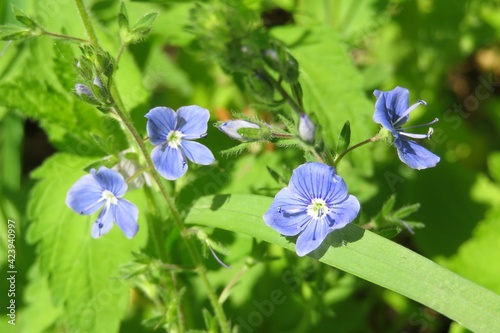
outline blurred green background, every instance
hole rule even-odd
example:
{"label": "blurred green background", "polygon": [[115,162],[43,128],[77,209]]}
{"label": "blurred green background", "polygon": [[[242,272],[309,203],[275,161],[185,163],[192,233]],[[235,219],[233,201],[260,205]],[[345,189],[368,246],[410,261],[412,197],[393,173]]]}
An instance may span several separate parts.
{"label": "blurred green background", "polygon": [[[345,120],[352,121],[352,144],[374,135],[379,128],[371,120],[375,99],[373,89],[388,90],[400,85],[410,90],[410,104],[422,98],[429,104],[412,113],[412,123],[419,124],[439,117],[432,140],[425,144],[442,158],[434,169],[418,171],[407,168],[398,159],[394,147],[380,142],[362,147],[342,162],[338,170],[362,204],[360,221],[365,223],[378,213],[383,203],[395,193],[398,206],[421,202],[421,209],[410,218],[426,224],[413,235],[403,232],[394,240],[500,295],[500,73],[500,1],[445,1],[251,0],[227,2],[207,1],[158,0],[126,2],[131,22],[151,11],[160,12],[149,39],[130,47],[119,66],[116,81],[130,115],[141,134],[145,134],[145,113],[154,106],[163,105],[175,108],[195,103],[211,110],[211,122],[229,119],[233,110],[276,122],[272,112],[257,104],[237,71],[228,70],[223,61],[232,55],[226,41],[239,32],[250,38],[257,25],[262,33],[282,41],[300,64],[305,107],[317,120],[326,144],[333,145]],[[6,252],[7,218],[17,221],[16,248],[18,325],[14,327],[1,320],[1,332],[77,332],[67,322],[79,312],[71,303],[72,293],[58,268],[58,249],[51,249],[49,243],[68,234],[53,234],[48,226],[74,222],[84,234],[90,226],[67,212],[63,202],[56,202],[82,173],[83,165],[128,148],[120,128],[104,119],[100,112],[70,95],[75,83],[74,59],[80,54],[77,45],[43,37],[10,44],[0,59],[0,225],[2,254]],[[320,331],[353,332],[461,332],[465,330],[439,314],[401,296],[308,258],[298,259],[295,254],[218,230],[211,235],[228,248],[225,260],[234,267],[230,275],[208,256],[206,261],[217,289],[221,292],[239,270],[243,272],[225,305],[228,316],[241,332],[301,332]],[[218,164],[187,177],[176,186],[179,205],[189,205],[195,197],[217,193],[255,193],[272,196],[281,186],[266,172],[266,165],[288,178],[292,170],[304,161],[301,152],[257,144],[238,157],[224,157],[218,153],[237,144],[210,125],[205,143],[215,154]],[[74,3],[68,0],[0,0],[0,23],[17,24],[10,9],[13,4],[39,20],[48,31],[87,38]],[[113,322],[103,332],[148,332],[154,329],[139,324],[156,315],[142,285],[133,285],[119,295],[119,309],[98,319]],[[115,56],[120,45],[116,15],[121,4],[117,1],[87,1],[101,45]],[[207,306],[195,279],[182,275],[180,283],[188,288],[183,305],[192,329],[205,329],[200,309]],[[116,275],[121,265],[133,259],[129,252],[147,248],[147,232],[131,245],[123,245],[125,253],[106,274]],[[176,253],[177,236],[166,241],[173,262],[182,263],[183,253]],[[264,305],[275,289],[284,293],[268,316]],[[0,279],[1,308],[8,306],[6,278]],[[63,162],[62,173],[68,180],[56,180],[57,164],[66,156],[74,163]],[[7,257],[0,257],[1,277],[7,274]],[[111,132],[114,139],[108,144],[96,144],[109,136]],[[67,153],[51,160],[46,160],[56,152]],[[0,41],[0,50],[8,43]]]}

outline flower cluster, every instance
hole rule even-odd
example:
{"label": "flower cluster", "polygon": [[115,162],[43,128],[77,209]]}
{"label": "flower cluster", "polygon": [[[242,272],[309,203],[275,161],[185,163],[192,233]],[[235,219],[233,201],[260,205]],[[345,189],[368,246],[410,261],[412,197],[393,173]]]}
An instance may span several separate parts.
{"label": "flower cluster", "polygon": [[[174,180],[183,176],[187,170],[187,159],[197,164],[208,165],[214,162],[215,158],[209,149],[203,145],[192,140],[205,137],[207,133],[207,123],[209,119],[209,110],[193,105],[179,108],[177,112],[167,107],[157,107],[150,110],[147,114],[147,132],[151,143],[156,146],[152,151],[151,156],[155,168],[159,174],[169,180]],[[128,186],[124,178],[118,171],[102,167],[97,172],[93,168],[90,175],[83,176],[72,186],[67,195],[66,204],[74,211],[83,215],[89,215],[95,213],[99,208],[103,207],[97,218],[92,229],[92,237],[97,238],[109,232],[115,221],[128,239],[134,237],[139,228],[137,223],[138,215],[138,209],[134,204],[122,198],[127,190]],[[83,89],[81,93],[86,94]]]}
{"label": "flower cluster", "polygon": [[[331,231],[342,228],[353,221],[359,213],[360,207],[359,201],[353,196],[348,194],[347,187],[342,178],[336,174],[333,167],[321,163],[311,162],[302,165],[295,169],[288,186],[278,192],[269,210],[264,214],[263,218],[266,224],[286,236],[292,236],[299,235],[296,241],[296,251],[299,256],[303,256],[318,248]],[[425,134],[407,133],[406,129],[432,125],[437,119],[427,124],[403,128],[402,126],[409,120],[409,114],[419,105],[427,105],[421,100],[409,107],[409,92],[406,88],[397,87],[385,93],[376,89],[374,93],[377,98],[373,120],[394,136],[394,141],[400,160],[413,169],[423,169],[435,166],[440,161],[439,157],[414,141],[418,139],[431,138],[432,128]],[[302,113],[299,125],[299,134],[304,142],[314,142],[315,126],[306,115]]]}

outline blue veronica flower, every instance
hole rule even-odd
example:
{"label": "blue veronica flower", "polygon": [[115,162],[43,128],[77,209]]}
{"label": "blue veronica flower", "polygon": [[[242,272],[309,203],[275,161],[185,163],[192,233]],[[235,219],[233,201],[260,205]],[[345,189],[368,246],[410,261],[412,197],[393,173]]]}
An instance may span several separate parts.
{"label": "blue veronica flower", "polygon": [[80,178],[71,188],[68,192],[66,199],[66,203],[71,209],[80,214],[85,215],[89,215],[94,213],[100,208],[104,206],[93,226],[92,231],[92,237],[98,238],[107,233],[112,227],[115,221],[127,238],[133,238],[137,232],[139,227],[137,223],[138,215],[138,210],[136,206],[121,197],[126,193],[127,185],[122,175],[116,171],[101,166],[98,171],[94,169],[90,170],[91,175],[86,175]]}
{"label": "blue veronica flower", "polygon": [[299,256],[303,256],[318,248],[328,234],[334,230],[342,228],[355,219],[360,209],[360,204],[356,197],[348,194],[347,187],[343,179],[337,175],[333,167],[318,162],[310,162],[300,166],[294,170],[288,186],[278,192],[271,206],[263,217],[266,224],[286,236],[299,235],[296,242],[296,251]]}
{"label": "blue veronica flower", "polygon": [[433,131],[430,127],[427,134],[417,134],[409,133],[404,130],[424,126],[428,126],[438,121],[437,117],[430,123],[402,128],[403,125],[408,121],[410,112],[421,104],[427,106],[426,102],[421,100],[409,107],[409,91],[401,87],[397,87],[386,93],[375,89],[374,94],[377,98],[373,120],[378,123],[391,132],[395,138],[394,143],[397,149],[400,160],[411,168],[416,169],[423,169],[433,167],[440,161],[440,157],[421,146],[411,139],[417,139],[430,138]]}
{"label": "blue veronica flower", "polygon": [[156,146],[151,153],[152,160],[157,171],[164,177],[169,180],[174,180],[179,178],[184,175],[188,168],[186,158],[195,163],[202,165],[208,165],[214,162],[215,158],[209,149],[202,144],[192,141],[193,140],[205,137],[207,133],[207,123],[209,119],[209,111],[196,105],[180,107],[176,113],[173,109],[165,107],[156,107],[152,109],[144,116],[148,118],[147,125],[147,132],[151,143]]}

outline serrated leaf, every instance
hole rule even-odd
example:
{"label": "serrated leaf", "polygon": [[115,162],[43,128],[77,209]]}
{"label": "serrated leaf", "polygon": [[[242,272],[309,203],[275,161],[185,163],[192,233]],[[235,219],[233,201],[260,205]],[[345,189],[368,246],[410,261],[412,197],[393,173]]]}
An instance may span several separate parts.
{"label": "serrated leaf", "polygon": [[346,121],[339,135],[337,142],[336,148],[336,152],[337,154],[341,154],[349,147],[351,134],[350,122]]}
{"label": "serrated leaf", "polygon": [[86,174],[82,169],[94,160],[73,155],[59,153],[46,160],[43,165],[31,174],[38,181],[32,190],[28,206],[28,218],[31,223],[28,232],[28,241],[36,246],[42,273],[48,276],[51,293],[55,305],[64,307],[64,319],[68,332],[116,332],[126,311],[129,297],[129,286],[119,275],[119,266],[132,260],[132,251],[137,251],[145,245],[147,237],[147,229],[144,212],[141,208],[146,203],[138,191],[127,193],[126,198],[138,206],[140,211],[139,222],[141,229],[134,239],[128,240],[116,225],[109,233],[99,239],[92,239],[90,230],[97,216],[82,216],[74,212],[65,205],[65,199],[67,192],[77,179]]}
{"label": "serrated leaf", "polygon": [[[500,331],[500,296],[457,275],[426,258],[400,245],[354,225],[350,224],[344,228],[329,235],[321,247],[316,251],[309,255],[328,265],[335,267],[411,298],[447,316],[474,331]],[[248,235],[257,239],[271,243],[292,251],[296,248],[292,238],[284,237],[265,224],[262,217],[273,201],[270,197],[252,195],[205,196],[195,204],[187,218],[186,223],[210,226]]]}

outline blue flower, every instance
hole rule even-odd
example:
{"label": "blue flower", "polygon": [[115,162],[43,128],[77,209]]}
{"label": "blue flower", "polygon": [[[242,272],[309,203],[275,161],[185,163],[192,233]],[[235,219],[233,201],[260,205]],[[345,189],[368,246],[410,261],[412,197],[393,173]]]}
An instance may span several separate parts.
{"label": "blue flower", "polygon": [[192,141],[206,136],[209,111],[198,106],[193,105],[179,108],[176,113],[173,109],[165,107],[156,107],[152,109],[144,116],[148,118],[147,125],[147,131],[151,143],[156,146],[151,153],[152,160],[157,171],[164,177],[169,180],[174,180],[179,178],[184,175],[188,168],[186,158],[195,163],[202,165],[208,165],[214,162],[215,158],[209,149],[202,144]]}
{"label": "blue flower", "polygon": [[82,177],[72,186],[67,195],[66,199],[66,203],[71,209],[80,214],[85,215],[89,215],[95,213],[100,207],[104,206],[93,226],[92,231],[92,237],[98,238],[107,233],[112,227],[115,221],[127,238],[133,238],[137,232],[139,227],[137,223],[138,215],[138,210],[136,206],[130,202],[121,198],[125,194],[127,189],[127,185],[122,175],[116,171],[101,166],[97,172],[93,168],[90,175],[86,175]]}
{"label": "blue flower", "polygon": [[[374,94],[377,98],[373,120],[381,125],[392,133],[395,138],[394,143],[397,149],[400,160],[413,169],[423,169],[435,166],[440,160],[438,156],[421,146],[411,139],[417,139],[430,138],[433,131],[430,127],[427,134],[418,134],[408,133],[401,127],[408,121],[410,112],[420,105],[428,105],[421,100],[409,107],[409,92],[406,88],[397,87],[388,92],[383,92],[375,89]],[[405,129],[428,126],[438,121],[437,117],[435,120],[427,124],[408,127]]]}
{"label": "blue flower", "polygon": [[290,180],[289,186],[278,192],[271,206],[264,216],[265,223],[285,236],[299,235],[296,242],[296,251],[299,256],[303,256],[318,248],[328,234],[334,230],[342,228],[355,219],[360,209],[360,204],[356,197],[348,194],[347,187],[343,179],[337,175],[333,167],[315,162],[311,162],[302,165],[295,169]]}

